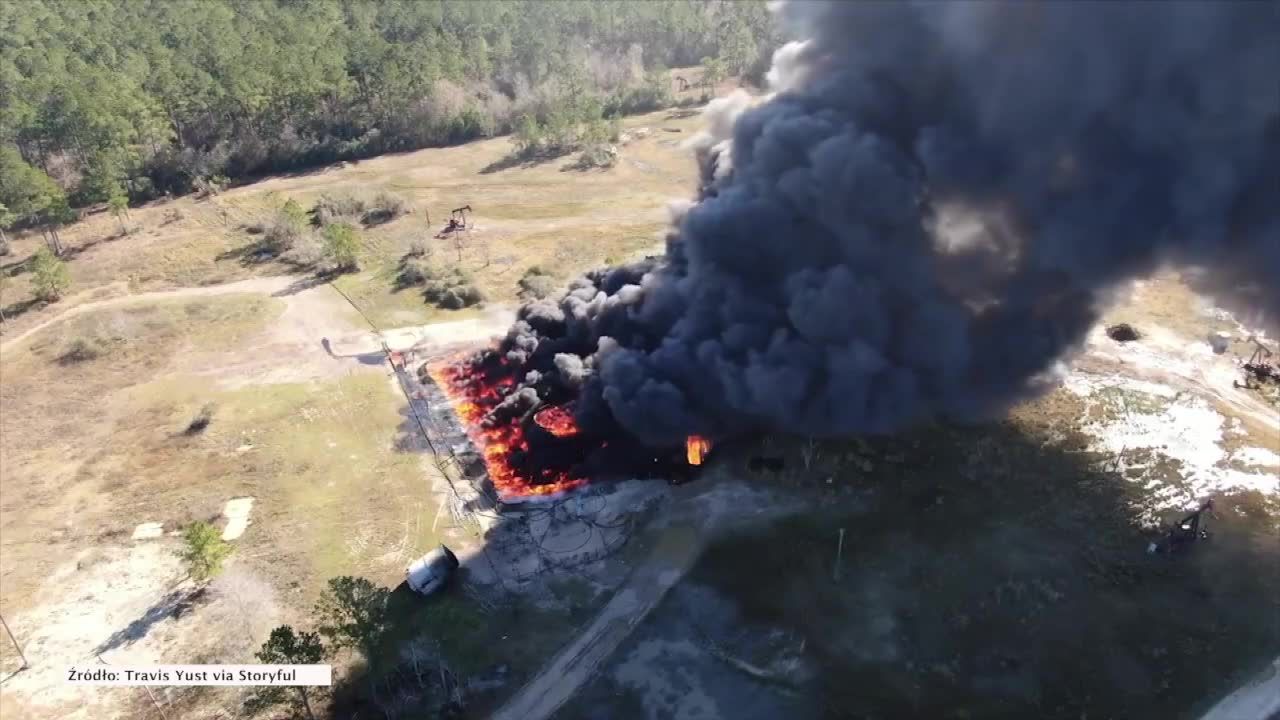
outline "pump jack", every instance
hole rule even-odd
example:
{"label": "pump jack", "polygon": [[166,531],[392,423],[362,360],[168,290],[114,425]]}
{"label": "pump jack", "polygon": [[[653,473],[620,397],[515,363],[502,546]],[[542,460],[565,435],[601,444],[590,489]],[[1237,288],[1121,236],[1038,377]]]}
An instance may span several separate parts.
{"label": "pump jack", "polygon": [[438,239],[446,238],[454,233],[467,230],[469,229],[469,214],[473,211],[469,204],[452,210],[448,224],[435,236]]}

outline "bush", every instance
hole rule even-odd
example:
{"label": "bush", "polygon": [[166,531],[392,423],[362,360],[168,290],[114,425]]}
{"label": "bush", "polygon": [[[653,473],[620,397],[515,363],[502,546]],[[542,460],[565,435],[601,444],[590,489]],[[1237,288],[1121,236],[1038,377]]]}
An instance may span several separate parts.
{"label": "bush", "polygon": [[675,98],[671,90],[670,83],[665,74],[656,70],[651,72],[643,83],[626,87],[615,92],[606,100],[604,114],[608,116],[646,113],[672,106],[675,102]]}
{"label": "bush", "polygon": [[433,302],[447,290],[470,281],[470,275],[457,268],[450,268],[442,270],[423,264],[422,269],[424,276],[422,283],[424,287],[424,294]]}
{"label": "bush", "polygon": [[542,143],[542,128],[534,115],[526,113],[521,115],[516,122],[513,137],[517,153],[521,155],[527,155],[535,153]]}
{"label": "bush", "polygon": [[104,355],[105,348],[99,339],[82,337],[74,340],[69,344],[59,358],[61,362],[69,364],[89,361]]}
{"label": "bush", "polygon": [[554,278],[538,266],[531,266],[518,281],[521,298],[526,300],[541,299],[550,295],[556,291],[558,284]]}
{"label": "bush", "polygon": [[32,284],[35,296],[39,299],[46,302],[54,302],[61,298],[63,294],[70,285],[71,281],[64,262],[53,254],[47,247],[42,247],[36,252],[33,262]]}
{"label": "bush", "polygon": [[365,224],[372,225],[388,222],[407,212],[407,204],[402,197],[386,191],[382,191],[377,194],[364,213],[362,219]]}
{"label": "bush", "polygon": [[439,307],[452,310],[461,309],[475,305],[483,301],[484,297],[480,290],[474,284],[464,284],[446,290],[437,301]]}
{"label": "bush", "polygon": [[425,284],[431,272],[431,268],[426,261],[418,258],[413,258],[405,261],[401,264],[396,280],[396,287],[400,289],[417,286]]}
{"label": "bush", "polygon": [[359,242],[355,227],[345,223],[334,223],[326,226],[324,232],[324,256],[332,265],[334,270],[341,271],[352,271],[358,269],[358,260]]}
{"label": "bush", "polygon": [[177,554],[187,567],[188,573],[192,580],[198,583],[206,582],[221,572],[223,562],[232,550],[230,544],[223,540],[216,528],[206,522],[198,521],[188,526],[183,532],[184,546]]}
{"label": "bush", "polygon": [[290,197],[281,208],[280,212],[283,217],[291,221],[300,227],[306,225],[307,215],[305,209],[295,200]]}
{"label": "bush", "polygon": [[367,208],[366,203],[361,199],[351,194],[335,195],[323,194],[312,208],[313,220],[316,224],[323,227],[333,223],[362,218]]}
{"label": "bush", "polygon": [[431,253],[431,246],[426,240],[419,238],[411,241],[407,253],[409,257],[416,258],[423,258],[430,257]]}
{"label": "bush", "polygon": [[263,237],[262,245],[266,249],[278,255],[290,250],[304,234],[304,227],[296,224],[282,213],[267,224]]}
{"label": "bush", "polygon": [[474,284],[468,274],[456,267],[441,271],[422,263],[418,264],[423,276],[424,296],[426,300],[444,309],[460,309],[478,304],[484,300],[483,293]]}
{"label": "bush", "polygon": [[215,175],[211,177],[196,177],[192,183],[193,188],[198,198],[203,198],[219,194],[225,187],[228,181],[227,178],[221,175]]}
{"label": "bush", "polygon": [[196,435],[202,433],[208,426],[211,422],[214,410],[214,406],[211,402],[203,406],[199,412],[189,423],[183,433],[189,436]]}
{"label": "bush", "polygon": [[293,245],[279,257],[284,261],[300,267],[315,267],[326,258],[324,245],[317,239],[313,233],[305,233],[294,241]]}
{"label": "bush", "polygon": [[616,165],[619,154],[617,148],[610,144],[595,144],[587,147],[583,150],[578,159],[573,165],[574,169],[585,170],[596,168],[609,168]]}

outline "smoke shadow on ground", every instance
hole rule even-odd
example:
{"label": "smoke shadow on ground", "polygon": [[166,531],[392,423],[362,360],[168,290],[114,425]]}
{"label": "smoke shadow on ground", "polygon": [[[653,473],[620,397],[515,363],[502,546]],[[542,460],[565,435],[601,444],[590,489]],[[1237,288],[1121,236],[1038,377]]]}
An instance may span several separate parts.
{"label": "smoke shadow on ground", "polygon": [[1136,511],[1148,501],[1137,482],[1114,471],[1114,460],[1083,450],[1083,439],[1050,423],[1009,423],[967,428],[942,427],[871,441],[774,441],[764,452],[748,443],[719,457],[747,477],[750,456],[763,453],[785,457],[784,472],[756,474],[762,482],[809,496],[811,512],[714,543],[688,578],[613,656],[593,683],[578,695],[565,720],[673,717],[697,708],[708,718],[828,717],[833,718],[914,717],[960,718],[1194,717],[1270,660],[1280,639],[1280,551],[1275,542],[1276,500],[1254,492],[1222,495],[1208,524],[1211,537],[1180,556],[1149,555],[1145,548],[1162,533],[1135,524]]}

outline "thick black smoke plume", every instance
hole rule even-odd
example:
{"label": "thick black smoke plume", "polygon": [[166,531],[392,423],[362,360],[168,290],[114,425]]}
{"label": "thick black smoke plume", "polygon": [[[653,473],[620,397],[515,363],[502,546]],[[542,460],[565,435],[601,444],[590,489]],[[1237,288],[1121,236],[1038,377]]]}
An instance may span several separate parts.
{"label": "thick black smoke plume", "polygon": [[930,418],[973,418],[997,411],[1030,392],[1052,363],[1079,344],[1117,284],[1168,263],[1204,268],[1201,284],[1269,318],[1280,316],[1280,5],[1270,2],[1190,2],[1171,3],[891,2],[786,3],[775,12],[798,41],[779,50],[770,78],[775,93],[751,108],[744,95],[716,102],[702,153],[703,195],[675,221],[665,257],[593,273],[575,282],[561,299],[527,305],[499,352],[526,383],[504,410],[510,418],[538,402],[576,398],[580,425],[617,424],[650,445],[675,445],[691,433],[718,435],[764,427],[813,434],[891,431]]}

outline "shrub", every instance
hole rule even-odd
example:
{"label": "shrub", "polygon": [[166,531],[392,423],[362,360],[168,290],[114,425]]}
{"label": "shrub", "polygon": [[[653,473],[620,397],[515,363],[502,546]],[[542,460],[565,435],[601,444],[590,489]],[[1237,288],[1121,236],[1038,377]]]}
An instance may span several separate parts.
{"label": "shrub", "polygon": [[189,436],[200,434],[207,428],[213,418],[214,405],[210,403],[204,405],[199,412],[189,423],[183,433]]}
{"label": "shrub", "polygon": [[472,306],[482,302],[484,298],[480,290],[474,284],[463,284],[446,290],[436,303],[442,308],[454,310]]}
{"label": "shrub", "polygon": [[434,301],[447,290],[458,285],[469,282],[470,278],[466,272],[456,268],[450,268],[442,270],[424,264],[421,266],[424,274],[424,292],[428,300]]}
{"label": "shrub", "polygon": [[520,295],[524,300],[540,299],[551,295],[557,288],[557,282],[553,277],[538,266],[531,266],[518,281],[520,289]]}
{"label": "shrub", "polygon": [[314,267],[326,258],[324,245],[319,241],[313,233],[304,233],[294,241],[291,247],[279,257],[284,261],[300,267]]}
{"label": "shrub", "polygon": [[424,296],[426,300],[444,309],[459,309],[475,305],[485,300],[482,292],[476,287],[467,273],[455,267],[440,271],[424,264],[420,265],[423,276]]}
{"label": "shrub", "polygon": [[230,544],[223,540],[216,528],[206,522],[198,521],[186,527],[183,533],[184,544],[177,554],[187,567],[189,575],[194,582],[201,583],[210,580],[221,571],[223,562],[232,550]]}
{"label": "shrub", "polygon": [[290,197],[281,208],[280,214],[300,227],[305,225],[307,219],[305,209],[295,200]]}
{"label": "shrub", "polygon": [[609,168],[616,165],[619,154],[616,147],[610,144],[594,144],[585,148],[573,166],[575,169],[584,170],[596,168]]}
{"label": "shrub", "polygon": [[614,92],[605,102],[604,115],[620,115],[645,113],[672,106],[676,101],[665,73],[655,70],[648,75],[643,83],[632,85]]}
{"label": "shrub", "polygon": [[318,199],[312,210],[314,223],[322,227],[334,223],[362,217],[367,209],[366,203],[361,199],[351,194],[335,195],[324,194]]}
{"label": "shrub", "polygon": [[350,271],[358,269],[358,260],[359,242],[355,228],[347,223],[334,223],[326,226],[324,232],[324,256],[332,265],[334,270],[341,271]]}
{"label": "shrub", "polygon": [[80,337],[70,342],[59,359],[62,363],[75,363],[84,362],[98,358],[105,352],[105,348],[99,339],[94,338]]}
{"label": "shrub", "polygon": [[226,177],[221,175],[215,175],[211,177],[200,176],[195,178],[192,184],[198,198],[203,198],[219,194],[224,188],[228,181]]}
{"label": "shrub", "polygon": [[294,245],[304,234],[304,227],[295,223],[282,212],[267,225],[263,237],[262,246],[276,255],[281,254],[291,249]]}
{"label": "shrub", "polygon": [[362,219],[365,224],[370,225],[379,224],[391,221],[407,212],[407,204],[402,197],[386,191],[382,191],[377,194],[364,213]]}
{"label": "shrub", "polygon": [[431,272],[431,268],[424,259],[416,258],[411,258],[402,263],[396,279],[396,287],[401,289],[425,284]]}
{"label": "shrub", "polygon": [[36,252],[33,262],[32,282],[34,293],[37,298],[46,302],[54,302],[61,298],[63,294],[70,285],[70,278],[64,262],[53,254],[47,247],[42,247]]}
{"label": "shrub", "polygon": [[408,253],[408,257],[419,258],[431,257],[431,245],[424,239],[419,238],[411,241],[409,245]]}

